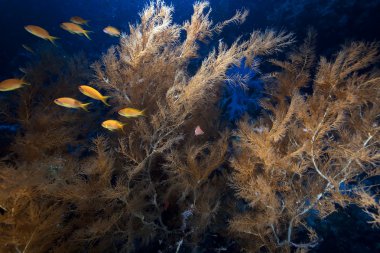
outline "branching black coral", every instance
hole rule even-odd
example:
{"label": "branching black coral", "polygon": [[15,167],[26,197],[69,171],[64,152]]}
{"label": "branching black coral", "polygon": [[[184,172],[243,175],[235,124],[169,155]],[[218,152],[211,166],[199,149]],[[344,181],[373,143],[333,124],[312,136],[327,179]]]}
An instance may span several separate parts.
{"label": "branching black coral", "polygon": [[[270,95],[261,102],[266,112],[253,126],[246,121],[242,121],[236,133],[240,141],[236,143],[237,152],[231,163],[235,170],[232,179],[232,183],[239,196],[247,201],[251,210],[232,220],[230,229],[257,239],[256,245],[262,245],[273,250],[288,246],[303,247],[311,247],[317,242],[314,235],[310,242],[296,242],[294,229],[305,226],[305,219],[311,210],[317,210],[321,218],[336,210],[336,204],[344,207],[354,202],[359,205],[377,207],[366,192],[365,180],[378,174],[379,148],[379,130],[378,126],[379,104],[379,71],[370,67],[379,57],[378,45],[374,43],[352,43],[343,47],[332,61],[322,58],[315,68],[312,36],[311,35],[299,49],[289,56],[289,60],[284,62],[272,61],[283,69],[275,74],[273,80],[268,83],[267,93]],[[313,91],[309,94],[302,94],[300,89],[308,85],[313,78]],[[315,77],[310,77],[314,67],[316,70]],[[378,210],[373,215],[375,223]],[[261,215],[267,218],[259,220]]]}

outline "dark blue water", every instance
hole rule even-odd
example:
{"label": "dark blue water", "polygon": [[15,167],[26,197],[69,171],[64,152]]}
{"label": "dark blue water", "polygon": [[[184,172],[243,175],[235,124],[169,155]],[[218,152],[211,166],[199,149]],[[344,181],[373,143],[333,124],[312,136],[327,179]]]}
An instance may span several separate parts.
{"label": "dark blue water", "polygon": [[[0,50],[0,80],[18,73],[18,67],[27,60],[28,54],[20,45],[26,44],[34,48],[45,42],[24,31],[24,25],[34,24],[45,28],[54,36],[60,37],[58,45],[68,52],[84,51],[91,59],[95,59],[111,45],[119,41],[103,33],[102,29],[109,24],[115,26],[128,33],[128,23],[135,23],[138,19],[138,14],[148,1],[144,0],[123,0],[63,1],[53,0],[45,1],[23,0],[0,0],[1,45]],[[225,41],[232,41],[238,36],[250,33],[254,29],[276,28],[294,32],[301,39],[308,27],[314,27],[319,34],[318,41],[318,49],[323,53],[327,54],[333,52],[344,42],[354,40],[375,40],[380,38],[380,30],[377,26],[380,22],[380,0],[306,0],[300,1],[290,0],[286,1],[270,0],[210,0],[213,9],[212,17],[215,22],[225,19],[233,15],[236,9],[246,8],[250,10],[250,14],[246,22],[238,28],[234,27],[227,28],[222,35]],[[90,20],[89,30],[94,31],[91,42],[85,38],[70,34],[59,27],[60,23],[67,21],[75,14]],[[193,1],[175,0],[170,2],[175,8],[174,21],[181,22],[189,18],[192,12]]]}

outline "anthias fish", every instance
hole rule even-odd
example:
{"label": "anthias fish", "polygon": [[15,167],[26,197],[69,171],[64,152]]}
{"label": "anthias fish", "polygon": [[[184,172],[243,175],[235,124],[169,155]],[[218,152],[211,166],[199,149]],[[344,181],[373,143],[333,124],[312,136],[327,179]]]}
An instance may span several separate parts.
{"label": "anthias fish", "polygon": [[19,67],[19,71],[23,73],[23,74],[27,74],[27,70],[25,68],[21,67]]}
{"label": "anthias fish", "polygon": [[54,100],[54,103],[60,106],[77,109],[81,108],[86,111],[88,111],[87,106],[91,104],[92,103],[83,103],[75,99],[67,97],[63,97]]}
{"label": "anthias fish", "polygon": [[121,121],[113,120],[107,120],[103,122],[102,123],[102,127],[107,129],[111,131],[120,130],[121,130],[124,132],[123,126],[124,128],[125,124],[126,123],[119,122]]}
{"label": "anthias fish", "polygon": [[48,31],[47,31],[43,28],[38,26],[32,25],[27,25],[29,26],[24,26],[25,30],[34,35],[45,40],[49,40],[51,42],[55,45],[55,40],[59,38],[55,37],[54,37],[50,35]]}
{"label": "anthias fish", "polygon": [[69,22],[63,22],[65,23],[61,23],[61,28],[73,34],[78,34],[82,36],[82,35],[86,36],[90,41],[91,39],[88,35],[91,31],[86,30],[82,28],[82,27],[77,24]]}
{"label": "anthias fish", "polygon": [[105,105],[110,106],[106,101],[109,97],[110,96],[103,96],[100,92],[93,88],[89,86],[85,85],[81,85],[80,87],[79,85],[79,91],[83,94],[87,96],[96,100],[98,100],[102,101]]}
{"label": "anthias fish", "polygon": [[22,47],[29,52],[33,54],[35,54],[34,50],[33,50],[28,46],[24,44],[22,44]]}
{"label": "anthias fish", "polygon": [[70,21],[73,23],[80,25],[85,25],[89,26],[88,25],[89,20],[86,20],[81,17],[77,16],[74,16],[70,18]]}
{"label": "anthias fish", "polygon": [[108,26],[104,28],[103,31],[104,32],[107,34],[109,34],[111,36],[118,37],[120,36],[120,32],[117,28],[110,26]]}
{"label": "anthias fish", "polygon": [[29,85],[30,84],[23,79],[19,79],[13,78],[12,79],[8,79],[1,82],[0,85],[0,91],[9,91],[14,90],[20,88],[25,85]]}
{"label": "anthias fish", "polygon": [[132,108],[125,108],[120,110],[119,109],[118,114],[124,117],[131,118],[135,117],[144,116],[144,110],[140,110]]}

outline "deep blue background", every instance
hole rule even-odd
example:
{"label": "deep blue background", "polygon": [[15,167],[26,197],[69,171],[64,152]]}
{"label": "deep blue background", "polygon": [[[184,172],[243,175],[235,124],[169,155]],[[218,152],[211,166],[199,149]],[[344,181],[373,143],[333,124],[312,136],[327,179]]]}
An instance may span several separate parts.
{"label": "deep blue background", "polygon": [[[117,38],[112,38],[103,33],[102,29],[109,24],[115,26],[128,33],[128,22],[135,23],[138,19],[138,13],[148,1],[144,0],[55,0],[0,0],[0,16],[1,38],[0,45],[0,80],[22,74],[17,70],[27,59],[27,54],[21,45],[26,44],[34,48],[39,44],[48,43],[26,32],[23,27],[30,24],[42,26],[54,36],[60,37],[59,45],[68,52],[84,51],[91,60],[95,59],[111,45],[118,42]],[[341,43],[352,40],[380,40],[380,30],[378,26],[380,22],[380,0],[218,0],[212,0],[210,5],[213,9],[212,18],[216,21],[225,19],[233,15],[236,9],[247,8],[250,12],[247,22],[238,28],[234,26],[225,30],[222,35],[225,41],[230,42],[240,35],[246,35],[254,29],[264,29],[268,27],[295,32],[301,40],[309,25],[313,27],[318,31],[318,48],[321,53],[329,54],[335,51]],[[91,20],[89,30],[96,32],[90,35],[93,40],[89,41],[85,38],[70,34],[59,27],[60,22],[68,21],[70,17],[76,15]],[[168,2],[173,4],[175,8],[174,21],[182,22],[191,16],[193,0],[174,0]]]}

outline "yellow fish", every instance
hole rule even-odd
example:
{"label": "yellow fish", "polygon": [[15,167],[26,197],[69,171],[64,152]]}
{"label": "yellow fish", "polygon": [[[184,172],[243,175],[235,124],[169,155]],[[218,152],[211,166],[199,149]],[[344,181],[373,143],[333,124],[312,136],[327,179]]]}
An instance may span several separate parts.
{"label": "yellow fish", "polygon": [[80,87],[79,85],[79,91],[83,94],[96,100],[98,100],[102,101],[105,105],[110,106],[106,101],[109,97],[110,96],[103,96],[100,92],[93,88],[89,86],[85,85],[81,85]]}
{"label": "yellow fish", "polygon": [[22,47],[29,52],[33,54],[35,54],[34,50],[33,50],[28,46],[24,44],[22,44]]}
{"label": "yellow fish", "polygon": [[88,25],[89,20],[86,20],[78,16],[73,16],[75,17],[71,17],[70,20],[73,23],[80,25],[85,25],[89,26]]}
{"label": "yellow fish", "polygon": [[83,103],[75,99],[67,97],[63,97],[54,100],[54,103],[60,106],[61,106],[69,108],[74,108],[76,109],[81,108],[86,111],[88,111],[87,106],[91,104],[92,103]]}
{"label": "yellow fish", "polygon": [[118,37],[120,36],[120,32],[117,28],[110,26],[108,26],[104,28],[103,31],[104,32],[107,34],[109,34],[111,36]]}
{"label": "yellow fish", "polygon": [[0,83],[0,91],[9,91],[14,90],[20,88],[24,85],[31,85],[23,79],[18,79],[14,78],[12,79],[8,79],[1,82]]}
{"label": "yellow fish", "polygon": [[92,31],[85,30],[80,26],[78,24],[67,22],[63,22],[65,23],[61,23],[61,28],[73,34],[77,34],[86,36],[90,41],[92,39],[87,35]]}
{"label": "yellow fish", "polygon": [[41,27],[33,25],[29,25],[24,27],[28,32],[36,36],[45,40],[49,40],[51,42],[55,45],[55,40],[59,38],[55,37],[54,37],[50,35],[48,31],[47,31]]}
{"label": "yellow fish", "polygon": [[119,115],[129,118],[137,117],[141,116],[145,116],[144,114],[144,110],[140,110],[132,108],[125,108],[118,111],[118,113]]}
{"label": "yellow fish", "polygon": [[123,128],[126,124],[116,120],[107,120],[103,122],[102,123],[102,127],[107,129],[111,131],[118,130],[122,130],[124,133],[124,129]]}

